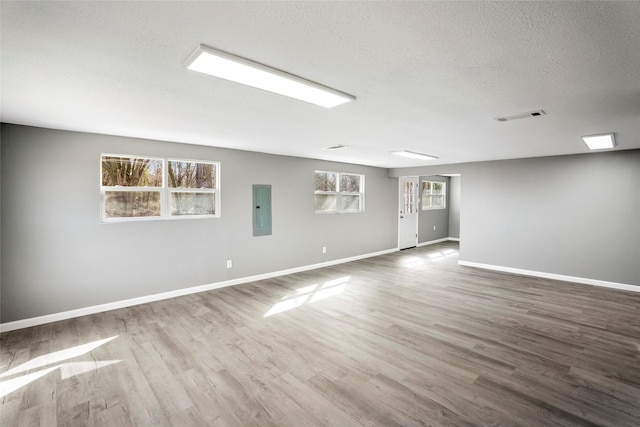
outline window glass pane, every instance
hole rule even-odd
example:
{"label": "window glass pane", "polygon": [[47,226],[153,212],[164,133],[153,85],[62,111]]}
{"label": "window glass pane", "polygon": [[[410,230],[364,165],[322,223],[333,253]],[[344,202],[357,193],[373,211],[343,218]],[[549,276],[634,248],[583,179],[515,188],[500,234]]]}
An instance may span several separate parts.
{"label": "window glass pane", "polygon": [[160,191],[105,191],[105,218],[143,217],[160,216]]}
{"label": "window glass pane", "polygon": [[347,211],[360,210],[360,196],[358,195],[343,195],[342,198],[342,209]]}
{"label": "window glass pane", "polygon": [[136,157],[128,157],[102,156],[102,186],[109,186],[138,187],[162,187],[162,177],[163,161],[158,159],[152,159]]}
{"label": "window glass pane", "polygon": [[446,182],[426,181],[422,181],[422,209],[444,209],[446,202]]}
{"label": "window glass pane", "polygon": [[410,213],[414,212],[415,198],[415,191],[414,193],[415,183],[408,181],[404,183],[403,190],[403,213]]}
{"label": "window glass pane", "polygon": [[443,184],[444,183],[437,182],[433,182],[433,194],[438,194],[436,195],[442,194]]}
{"label": "window glass pane", "polygon": [[342,174],[341,176],[340,191],[345,192],[351,192],[360,193],[360,175],[354,175]]}
{"label": "window glass pane", "polygon": [[315,211],[324,211],[328,212],[332,211],[336,211],[337,207],[337,196],[332,194],[315,194]]}
{"label": "window glass pane", "polygon": [[190,192],[186,193],[178,192],[171,192],[171,215],[215,215],[215,193],[210,192],[204,193]]}
{"label": "window glass pane", "polygon": [[202,163],[174,160],[168,161],[168,186],[172,188],[183,188],[212,189],[216,189],[216,164]]}
{"label": "window glass pane", "polygon": [[315,172],[315,191],[337,191],[337,173],[327,172]]}

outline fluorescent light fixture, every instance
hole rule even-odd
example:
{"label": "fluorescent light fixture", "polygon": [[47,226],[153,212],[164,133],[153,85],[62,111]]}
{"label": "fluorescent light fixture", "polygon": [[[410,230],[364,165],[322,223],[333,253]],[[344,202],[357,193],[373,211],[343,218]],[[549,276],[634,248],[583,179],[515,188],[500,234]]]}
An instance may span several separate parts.
{"label": "fluorescent light fixture", "polygon": [[615,144],[614,133],[607,133],[609,134],[604,134],[583,136],[582,138],[584,142],[590,150],[594,150],[607,149],[614,148]]}
{"label": "fluorescent light fixture", "polygon": [[396,151],[390,152],[393,154],[406,157],[415,159],[428,160],[434,160],[439,158],[437,157],[420,153],[413,152],[411,151],[403,150],[401,151]]}
{"label": "fluorescent light fixture", "polygon": [[188,58],[185,64],[186,68],[216,77],[279,94],[321,106],[331,108],[357,99],[352,96],[271,67],[202,45],[198,49]]}

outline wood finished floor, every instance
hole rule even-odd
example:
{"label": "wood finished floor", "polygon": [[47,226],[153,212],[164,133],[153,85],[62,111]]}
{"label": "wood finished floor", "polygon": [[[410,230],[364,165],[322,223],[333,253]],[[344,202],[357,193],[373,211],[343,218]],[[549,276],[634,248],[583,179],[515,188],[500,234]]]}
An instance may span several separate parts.
{"label": "wood finished floor", "polygon": [[458,266],[457,243],[448,242],[326,268],[54,323],[2,334],[1,382],[5,393],[0,406],[2,426],[130,425],[217,426],[511,426],[640,426],[640,294],[542,279],[499,273]]}

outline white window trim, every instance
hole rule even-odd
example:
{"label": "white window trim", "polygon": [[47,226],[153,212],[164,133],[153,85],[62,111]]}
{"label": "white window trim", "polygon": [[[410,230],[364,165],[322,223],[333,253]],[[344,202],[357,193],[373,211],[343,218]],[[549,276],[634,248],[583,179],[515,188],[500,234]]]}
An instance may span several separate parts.
{"label": "white window trim", "polygon": [[[314,170],[314,179],[316,173],[337,174],[337,179],[336,181],[337,191],[314,191],[314,197],[317,195],[336,195],[336,210],[332,211],[314,210],[315,214],[350,214],[365,213],[365,175],[356,173],[319,170]],[[360,177],[360,192],[344,192],[340,191],[341,175],[352,175]],[[356,195],[360,197],[360,209],[356,210],[347,210],[342,208],[342,196],[348,196],[351,195]]]}
{"label": "white window trim", "polygon": [[[201,160],[185,159],[169,158],[166,160],[165,173],[163,177],[167,197],[165,198],[166,206],[166,212],[169,219],[187,219],[210,218],[220,218],[220,161],[215,161]],[[216,187],[212,189],[186,188],[177,188],[169,187],[168,183],[169,175],[168,173],[169,163],[173,161],[176,162],[186,162],[208,164],[216,165]],[[171,197],[171,193],[190,193],[188,192],[199,193],[214,193],[214,206],[215,214],[193,215],[171,215],[170,203]]]}
{"label": "white window trim", "polygon": [[[447,182],[441,181],[426,180],[422,180],[420,184],[420,196],[419,201],[422,210],[443,210],[447,209]],[[441,194],[443,197],[443,205],[436,207],[430,206],[426,206],[423,199],[424,195],[422,188],[424,182],[437,183],[443,185],[443,194]],[[428,196],[441,196],[437,194],[429,193]]]}
{"label": "white window trim", "polygon": [[[99,160],[99,168],[98,168],[100,188],[100,221],[104,224],[145,221],[172,220],[204,219],[221,217],[221,190],[220,171],[221,165],[219,161],[186,159],[156,157],[154,156],[115,153],[101,153]],[[111,157],[136,158],[153,160],[162,162],[163,178],[162,187],[140,187],[102,186],[102,160],[104,156]],[[160,216],[133,217],[124,217],[106,218],[105,213],[106,191],[133,192],[160,192]],[[212,164],[216,165],[216,188],[212,189],[188,189],[172,188],[168,186],[168,175],[169,161],[193,162],[197,163]],[[215,214],[197,215],[171,215],[170,208],[170,194],[173,192],[193,192],[197,193],[210,192],[214,194],[215,206]]]}

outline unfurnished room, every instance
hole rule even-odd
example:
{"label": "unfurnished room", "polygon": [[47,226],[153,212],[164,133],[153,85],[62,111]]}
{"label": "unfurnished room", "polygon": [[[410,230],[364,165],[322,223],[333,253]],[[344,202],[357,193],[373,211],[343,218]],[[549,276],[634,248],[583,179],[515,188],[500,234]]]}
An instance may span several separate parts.
{"label": "unfurnished room", "polygon": [[0,56],[0,426],[585,426],[636,427],[640,424],[640,1],[383,1],[0,1]]}

